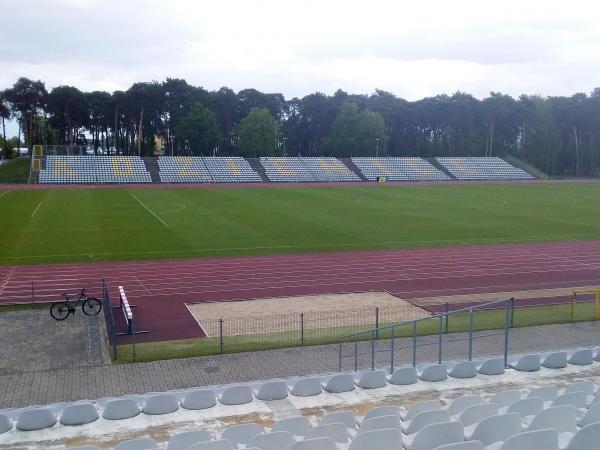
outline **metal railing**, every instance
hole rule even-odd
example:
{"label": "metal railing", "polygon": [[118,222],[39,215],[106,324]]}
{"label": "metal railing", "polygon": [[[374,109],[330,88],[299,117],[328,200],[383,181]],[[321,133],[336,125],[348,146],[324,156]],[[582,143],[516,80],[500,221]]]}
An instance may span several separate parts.
{"label": "metal railing", "polygon": [[[359,358],[370,357],[369,367],[372,371],[376,367],[376,355],[389,354],[389,362],[384,364],[393,372],[395,366],[398,361],[396,355],[403,350],[411,350],[412,366],[417,366],[417,349],[429,346],[437,346],[437,360],[440,365],[443,359],[443,345],[455,342],[467,342],[467,357],[470,362],[473,358],[473,343],[475,339],[496,336],[503,336],[503,343],[504,363],[508,362],[509,331],[514,322],[515,300],[512,298],[484,303],[444,313],[437,313],[429,317],[405,321],[395,324],[350,334],[339,338],[339,372],[343,371],[346,358],[352,358],[354,371],[359,370]],[[484,323],[481,331],[477,331],[476,311],[504,310],[504,314],[502,328]],[[455,330],[450,330],[450,324],[452,316],[461,321]],[[419,343],[419,338],[424,336],[435,337],[434,341],[424,342]],[[466,333],[466,337],[459,336],[461,332]],[[366,351],[362,349],[365,345],[369,346]],[[408,340],[410,345],[402,345]],[[445,340],[443,336],[451,336]]]}

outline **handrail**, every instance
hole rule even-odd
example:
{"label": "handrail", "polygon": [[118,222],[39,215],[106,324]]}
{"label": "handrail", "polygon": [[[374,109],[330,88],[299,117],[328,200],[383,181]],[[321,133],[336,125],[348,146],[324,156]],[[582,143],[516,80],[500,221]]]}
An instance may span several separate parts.
{"label": "handrail", "polygon": [[338,338],[339,341],[358,336],[369,334],[378,333],[382,331],[406,325],[428,320],[443,318],[458,313],[467,312],[489,306],[499,304],[506,304],[513,301],[514,297],[510,299],[504,299],[475,305],[471,307],[440,313],[434,313],[428,317],[403,321],[398,323],[381,327],[371,329],[342,336]]}

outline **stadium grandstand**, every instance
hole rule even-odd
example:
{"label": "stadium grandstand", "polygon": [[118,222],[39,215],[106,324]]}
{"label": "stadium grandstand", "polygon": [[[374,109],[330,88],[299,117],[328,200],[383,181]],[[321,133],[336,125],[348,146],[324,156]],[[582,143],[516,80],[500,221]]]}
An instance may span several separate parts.
{"label": "stadium grandstand", "polygon": [[521,169],[513,166],[499,157],[437,157],[437,161],[449,171],[456,179],[463,180],[493,180],[495,179],[502,180],[533,179],[533,176]]}
{"label": "stadium grandstand", "polygon": [[586,377],[598,369],[599,348],[581,348],[570,351],[513,355],[507,365],[502,357],[479,360],[333,373],[302,377],[183,389],[0,410],[0,443],[1,447],[45,446],[64,441],[76,443],[72,450],[96,450],[103,447],[121,450],[230,450],[239,449],[278,450],[534,450],[592,450],[600,440],[600,386]]}
{"label": "stadium grandstand", "polygon": [[[49,155],[41,158],[39,174],[37,178],[39,183],[172,183],[254,183],[267,182],[296,183],[382,181],[402,182],[411,181],[490,180],[532,180],[533,176],[498,157],[452,157],[436,158],[436,164],[419,157],[356,157],[346,160],[330,157],[263,157],[253,160],[240,157],[205,157],[161,156],[157,158],[141,158],[137,156],[127,156]],[[156,176],[152,174],[158,160]],[[36,179],[32,164],[32,179]]]}

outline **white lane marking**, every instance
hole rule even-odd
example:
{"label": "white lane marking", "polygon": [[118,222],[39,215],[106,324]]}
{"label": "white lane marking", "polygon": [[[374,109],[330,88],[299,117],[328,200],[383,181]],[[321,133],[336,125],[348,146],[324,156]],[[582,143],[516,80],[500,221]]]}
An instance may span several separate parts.
{"label": "white lane marking", "polygon": [[173,205],[178,205],[177,207],[166,211],[162,211],[159,213],[164,214],[169,214],[178,212],[183,210],[186,209],[186,205],[185,204],[175,203],[170,203]]}
{"label": "white lane marking", "polygon": [[33,212],[31,216],[31,219],[33,219],[38,211],[42,203],[42,201],[40,201],[37,206]]}
{"label": "white lane marking", "polygon": [[9,193],[11,191],[5,191],[1,193],[0,194],[0,198],[1,198]]}
{"label": "white lane marking", "polygon": [[133,198],[143,207],[168,229],[170,229],[169,225],[155,213],[147,206],[133,194],[134,193],[129,192],[132,198]]}
{"label": "white lane marking", "polygon": [[198,325],[201,330],[206,337],[210,337],[206,331],[201,324],[198,318],[192,312],[188,304],[186,303],[185,302],[185,306],[189,313]]}

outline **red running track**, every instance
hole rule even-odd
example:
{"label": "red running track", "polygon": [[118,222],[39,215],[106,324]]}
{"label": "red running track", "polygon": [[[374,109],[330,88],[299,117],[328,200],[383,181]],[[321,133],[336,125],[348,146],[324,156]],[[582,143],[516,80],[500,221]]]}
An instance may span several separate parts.
{"label": "red running track", "polygon": [[221,301],[298,295],[386,290],[401,297],[412,299],[426,297],[594,285],[600,285],[600,241],[571,241],[559,243],[514,244],[328,253],[132,262],[20,266],[0,266],[0,303],[31,302],[32,281],[36,301],[53,301],[64,292],[87,287],[92,294],[100,295],[100,279],[106,278],[114,301],[117,297],[117,286],[124,285],[130,303],[140,305],[134,312],[138,328],[150,330],[149,334],[140,336],[140,340],[178,339],[204,336],[203,332],[187,309],[186,302]]}

